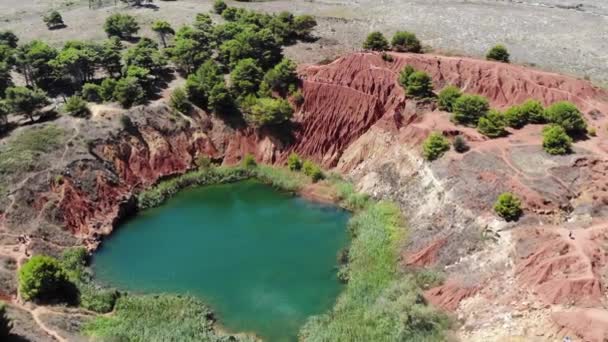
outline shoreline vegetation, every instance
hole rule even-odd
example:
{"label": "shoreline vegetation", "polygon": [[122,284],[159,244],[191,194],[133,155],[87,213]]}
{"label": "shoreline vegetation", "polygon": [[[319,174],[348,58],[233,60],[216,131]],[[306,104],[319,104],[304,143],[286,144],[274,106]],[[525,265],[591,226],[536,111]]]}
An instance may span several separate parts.
{"label": "shoreline vegetation", "polygon": [[[399,209],[395,204],[384,201],[375,201],[365,194],[358,193],[353,185],[336,174],[309,175],[304,168],[258,165],[251,156],[246,156],[241,164],[234,166],[216,166],[206,162],[198,163],[199,168],[160,182],[137,195],[137,209],[141,210],[158,206],[183,189],[190,187],[235,182],[253,178],[278,189],[296,194],[306,186],[324,179],[322,186],[334,194],[336,204],[354,213],[347,226],[351,237],[351,245],[339,253],[337,278],[347,284],[333,307],[325,314],[311,317],[299,331],[299,340],[314,341],[397,341],[401,340],[444,341],[451,323],[447,316],[428,306],[422,294],[422,290],[441,281],[441,276],[432,272],[399,271],[399,250],[407,238],[407,230]],[[66,250],[62,263],[66,271],[74,269],[68,276],[81,293],[79,305],[87,309],[106,314],[95,317],[82,327],[82,332],[95,340],[155,341],[167,339],[185,341],[255,341],[259,339],[251,334],[231,334],[224,331],[208,306],[197,298],[187,295],[163,294],[136,295],[98,287],[85,265],[87,256],[83,247]]]}

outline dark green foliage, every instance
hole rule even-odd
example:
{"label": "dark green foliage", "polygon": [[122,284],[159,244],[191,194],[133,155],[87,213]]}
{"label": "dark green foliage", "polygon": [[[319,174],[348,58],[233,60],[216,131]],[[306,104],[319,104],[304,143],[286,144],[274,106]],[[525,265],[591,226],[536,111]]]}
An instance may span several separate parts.
{"label": "dark green foliage", "polygon": [[267,84],[272,91],[275,91],[283,95],[287,94],[290,87],[297,85],[298,80],[296,72],[296,64],[289,59],[286,58],[269,70],[264,77],[263,82]]}
{"label": "dark green foliage", "polygon": [[251,154],[246,154],[243,158],[241,162],[242,167],[247,168],[245,169],[255,168],[257,165],[257,163],[254,156]]}
{"label": "dark green foliage", "polygon": [[208,108],[214,112],[218,114],[226,114],[230,112],[234,107],[234,101],[230,92],[223,81],[214,85],[212,89],[210,90],[208,100]]}
{"label": "dark green foliage", "polygon": [[410,32],[404,31],[397,31],[393,37],[391,43],[393,50],[401,52],[410,52],[417,53],[421,52],[421,44],[416,35]]}
{"label": "dark green foliage", "polygon": [[139,30],[139,26],[135,18],[129,15],[125,14],[116,13],[109,16],[106,20],[104,24],[104,29],[109,37],[115,36],[124,39],[131,39]]}
{"label": "dark green foliage", "polygon": [[316,183],[324,178],[324,175],[320,167],[313,162],[309,160],[307,160],[303,162],[302,167],[303,173],[311,178],[312,181]]}
{"label": "dark green foliage", "polygon": [[4,98],[6,89],[12,86],[13,86],[12,77],[10,73],[11,69],[11,67],[7,62],[1,61],[0,62],[0,98]]}
{"label": "dark green foliage", "polygon": [[543,137],[543,149],[548,153],[554,155],[562,155],[567,154],[571,152],[571,148],[572,140],[567,134],[563,127],[553,124],[544,128],[542,133]]}
{"label": "dark green foliage", "polygon": [[54,10],[43,16],[43,20],[46,25],[49,29],[54,29],[59,28],[65,26],[63,19],[61,15],[58,11]]}
{"label": "dark green foliage", "polygon": [[208,104],[208,99],[212,90],[216,85],[220,84],[224,85],[224,81],[223,76],[215,62],[210,59],[198,68],[194,74],[189,75],[186,81],[185,89],[190,100],[195,104],[202,107],[206,107]]}
{"label": "dark green foliage", "polygon": [[423,155],[425,159],[431,161],[437,159],[450,149],[450,144],[448,140],[439,133],[433,132],[427,137],[423,143]]}
{"label": "dark green foliage", "polygon": [[4,30],[6,31],[0,31],[0,45],[6,45],[13,49],[17,48],[19,39],[18,38],[12,31]]}
{"label": "dark green foliage", "polygon": [[86,43],[78,41],[69,41],[59,53],[56,58],[49,63],[55,70],[59,74],[69,76],[72,81],[80,85],[93,79],[97,67],[101,62],[100,57],[101,47],[90,43]]}
{"label": "dark green foliage", "polygon": [[521,111],[523,116],[525,116],[528,122],[538,124],[546,123],[547,121],[546,112],[544,107],[539,101],[530,99],[532,100],[528,100],[519,106],[519,110]]}
{"label": "dark green foliage", "polygon": [[501,217],[507,221],[517,221],[523,213],[520,200],[517,197],[510,193],[506,192],[501,194],[498,198],[494,206],[494,211]]}
{"label": "dark green foliage", "polygon": [[505,122],[503,114],[496,110],[490,110],[486,115],[480,118],[477,124],[477,130],[482,134],[490,138],[495,138],[502,137],[508,134],[505,128]]}
{"label": "dark green foliage", "polygon": [[398,82],[404,89],[407,89],[409,78],[416,70],[410,65],[406,65],[401,71],[399,75]]}
{"label": "dark green foliage", "polygon": [[240,60],[231,73],[231,80],[232,88],[236,94],[242,97],[257,93],[264,74],[262,70],[254,59],[249,58],[247,59]]}
{"label": "dark green foliage", "polygon": [[116,82],[113,95],[113,98],[120,103],[123,107],[128,108],[134,105],[142,104],[145,102],[146,94],[140,83],[137,78],[131,77],[126,77]]}
{"label": "dark green foliage", "polygon": [[381,58],[385,61],[390,63],[394,61],[394,60],[393,56],[385,52],[382,52],[381,54]]}
{"label": "dark green foliage", "polygon": [[237,34],[235,38],[224,42],[219,48],[219,57],[220,61],[231,68],[234,68],[239,61],[245,59],[254,59],[259,67],[266,70],[278,63],[283,58],[281,45],[277,40],[271,30],[266,28],[258,30],[248,28]]}
{"label": "dark green foliage", "polygon": [[299,171],[302,167],[302,161],[298,154],[294,152],[292,152],[288,158],[287,163],[289,169],[293,171]]}
{"label": "dark green foliage", "polygon": [[115,91],[117,83],[118,83],[115,79],[109,78],[107,78],[102,81],[100,88],[100,94],[103,100],[106,101],[112,101],[115,99],[114,96]]}
{"label": "dark green foliage", "polygon": [[468,151],[469,147],[467,143],[465,138],[461,135],[459,135],[454,138],[453,145],[455,151],[459,153],[463,153]]}
{"label": "dark green foliage", "polygon": [[293,114],[293,110],[287,100],[280,98],[260,98],[248,97],[242,104],[243,109],[247,122],[254,126],[259,127],[267,125],[277,125],[289,120]]}
{"label": "dark green foliage", "polygon": [[170,97],[169,103],[172,108],[177,111],[185,114],[189,113],[191,107],[187,97],[187,95],[183,88],[176,88],[172,93]]}
{"label": "dark green foliage", "polygon": [[36,255],[26,262],[19,270],[19,290],[21,295],[24,300],[35,300],[44,302],[58,300],[73,301],[76,293],[74,284],[69,281],[68,276],[57,259],[48,256]]}
{"label": "dark green foliage", "polygon": [[83,99],[89,102],[92,102],[99,103],[103,101],[102,92],[102,87],[99,85],[91,83],[87,83],[83,85],[82,90],[82,95]]}
{"label": "dark green foliage", "polygon": [[464,94],[455,101],[453,105],[453,114],[452,118],[456,123],[468,125],[476,125],[479,119],[487,114],[489,110],[489,102],[485,97],[478,95],[474,95]]}
{"label": "dark green foliage", "polygon": [[305,99],[301,91],[297,90],[297,91],[291,93],[290,95],[292,100],[296,106],[300,106],[304,103]]}
{"label": "dark green foliage", "polygon": [[108,74],[112,77],[117,74],[121,74],[122,64],[122,56],[121,51],[123,47],[122,43],[118,37],[112,37],[103,43],[99,52],[99,62],[101,67],[106,70]]}
{"label": "dark green foliage", "polygon": [[137,80],[137,82],[141,87],[144,91],[145,96],[151,95],[153,91],[153,82],[154,80],[149,69],[142,67],[134,65],[127,67],[125,74],[125,78],[131,78]]}
{"label": "dark green foliage", "polygon": [[455,86],[451,85],[444,88],[439,92],[437,100],[439,109],[449,112],[453,112],[453,106],[456,101],[462,94],[459,88]]}
{"label": "dark green foliage", "polygon": [[546,113],[548,121],[555,124],[562,126],[569,135],[577,135],[586,133],[587,126],[580,111],[578,109],[573,103],[566,101],[561,101],[554,104],[547,108]]}
{"label": "dark green foliage", "polygon": [[501,45],[496,45],[490,49],[486,55],[486,59],[491,60],[507,63],[509,63],[510,59],[510,56],[505,46]]}
{"label": "dark green foliage", "polygon": [[135,66],[147,69],[154,73],[158,74],[162,70],[166,63],[166,60],[158,48],[158,46],[155,42],[148,38],[142,38],[137,44],[127,50],[124,54],[124,63],[126,68],[133,66]]}
{"label": "dark green foliage", "polygon": [[379,51],[383,51],[388,50],[389,46],[388,42],[384,36],[381,32],[376,31],[369,34],[366,39],[362,47],[367,50]]}
{"label": "dark green foliage", "polygon": [[432,80],[428,74],[422,71],[415,71],[408,77],[406,91],[407,95],[414,97],[421,98],[433,97],[433,89]]}
{"label": "dark green foliage", "polygon": [[507,125],[514,128],[520,128],[524,126],[528,123],[528,119],[525,112],[522,111],[520,106],[512,106],[504,112],[504,115],[503,115],[506,126]]}
{"label": "dark green foliage", "polygon": [[228,8],[228,7],[224,1],[222,0],[216,0],[214,3],[213,8],[215,13],[218,14],[222,14],[222,12]]}
{"label": "dark green foliage", "polygon": [[4,132],[7,127],[8,121],[8,115],[10,112],[10,108],[6,103],[5,101],[0,101],[0,133]]}
{"label": "dark green foliage", "polygon": [[295,17],[293,23],[293,30],[296,36],[303,39],[309,38],[311,35],[313,30],[317,25],[315,18],[309,15],[301,15]]}
{"label": "dark green foliage", "polygon": [[68,98],[65,104],[64,109],[66,112],[72,116],[79,117],[84,118],[82,117],[87,117],[90,115],[90,111],[88,107],[87,103],[82,97],[74,95]]}
{"label": "dark green foliage", "polygon": [[27,85],[31,86],[36,85],[47,89],[54,80],[55,74],[50,62],[56,58],[58,54],[57,50],[42,41],[35,40],[18,47],[15,54],[16,58],[16,65],[17,69],[24,77]]}
{"label": "dark green foliage", "polygon": [[211,57],[211,45],[212,41],[211,32],[207,32],[187,26],[185,26],[178,30],[173,43],[173,46],[167,49],[167,53],[171,60],[177,67],[177,68],[186,73],[191,73]]}
{"label": "dark green foliage", "polygon": [[15,112],[20,113],[28,117],[33,123],[34,119],[34,114],[49,103],[45,92],[39,89],[32,90],[25,87],[11,87],[6,90],[6,104]]}
{"label": "dark green foliage", "polygon": [[152,30],[156,32],[159,36],[161,42],[166,49],[167,45],[167,37],[176,34],[174,30],[168,22],[160,20],[161,21],[156,21],[152,26]]}
{"label": "dark green foliage", "polygon": [[11,321],[7,315],[6,310],[6,304],[2,302],[0,302],[0,338],[4,339],[9,337],[11,329],[12,329],[12,325]]}

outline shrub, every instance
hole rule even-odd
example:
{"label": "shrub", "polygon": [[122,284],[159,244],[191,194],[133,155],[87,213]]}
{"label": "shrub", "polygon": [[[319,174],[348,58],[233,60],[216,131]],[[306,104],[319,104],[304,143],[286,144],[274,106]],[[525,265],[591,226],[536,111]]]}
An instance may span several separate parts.
{"label": "shrub", "polygon": [[257,163],[254,156],[251,154],[246,154],[241,162],[241,165],[245,168],[249,169],[254,168],[257,166]]}
{"label": "shrub", "polygon": [[554,155],[561,155],[566,154],[571,152],[571,148],[572,140],[566,133],[563,127],[554,124],[548,126],[543,129],[543,149],[548,153]]}
{"label": "shrub", "polygon": [[383,51],[388,50],[389,46],[388,42],[384,36],[381,32],[376,31],[369,34],[366,39],[362,47],[367,50],[379,51]]}
{"label": "shrub", "polygon": [[455,86],[451,85],[444,88],[439,92],[438,97],[438,105],[439,109],[449,112],[453,112],[453,106],[456,100],[462,96],[460,89]]}
{"label": "shrub", "polygon": [[214,85],[211,89],[208,94],[208,108],[214,112],[218,114],[223,114],[229,112],[234,106],[234,101],[232,96],[230,92],[223,81]]}
{"label": "shrub", "polygon": [[248,123],[258,127],[268,125],[277,125],[289,120],[293,114],[293,110],[287,100],[280,98],[254,98],[250,97],[243,105],[243,109],[245,113],[245,117]]}
{"label": "shrub", "polygon": [[256,60],[249,58],[239,61],[231,73],[231,81],[234,92],[240,96],[245,96],[249,94],[254,94],[258,91],[260,82],[262,81],[264,75],[262,69],[258,66],[259,64]]}
{"label": "shrub", "polygon": [[583,118],[581,113],[573,103],[566,101],[561,101],[554,104],[547,108],[546,114],[549,122],[562,126],[569,135],[585,134],[587,126]]}
{"label": "shrub", "polygon": [[389,62],[393,62],[394,60],[393,56],[392,56],[389,54],[385,52],[382,52],[381,57],[384,61]]}
{"label": "shrub", "polygon": [[302,161],[298,154],[294,153],[291,153],[287,161],[288,168],[293,171],[300,171],[302,167]]}
{"label": "shrub", "polygon": [[469,147],[467,143],[465,138],[461,135],[459,135],[454,138],[453,145],[455,151],[459,153],[463,153],[468,151]]}
{"label": "shrub", "polygon": [[10,332],[12,328],[12,324],[6,312],[6,304],[2,302],[0,302],[0,338],[8,338],[10,334]]}
{"label": "shrub", "polygon": [[104,24],[104,29],[109,37],[115,36],[124,39],[129,39],[138,32],[139,26],[134,17],[129,15],[125,14],[116,13],[109,16],[106,20]]}
{"label": "shrub", "polygon": [[276,91],[283,95],[287,94],[289,88],[296,85],[298,81],[296,70],[296,64],[292,61],[290,59],[284,58],[281,62],[276,65],[265,74],[263,81],[268,85],[271,90]]}
{"label": "shrub", "polygon": [[191,106],[186,93],[183,88],[179,87],[174,90],[171,95],[169,101],[171,108],[181,113],[188,114],[190,110]]}
{"label": "shrub", "polygon": [[33,90],[26,87],[18,86],[16,87],[11,87],[6,90],[6,104],[14,111],[24,115],[32,122],[34,121],[34,114],[48,104],[47,94],[43,91],[37,88]]}
{"label": "shrub", "polygon": [[491,60],[507,63],[509,63],[510,59],[510,56],[505,46],[501,45],[496,45],[490,49],[486,55],[486,59]]}
{"label": "shrub", "polygon": [[79,96],[72,96],[67,99],[64,107],[65,111],[71,115],[71,116],[83,118],[84,117],[89,117],[90,113],[87,102],[83,98]]}
{"label": "shrub", "polygon": [[477,95],[464,94],[455,101],[453,105],[453,120],[458,123],[468,125],[476,125],[479,119],[487,114],[489,110],[489,102],[485,97]]}
{"label": "shrub", "polygon": [[545,108],[543,106],[539,101],[530,99],[525,102],[519,106],[520,110],[527,119],[528,122],[532,123],[541,124],[547,121]]}
{"label": "shrub", "polygon": [[32,300],[47,301],[57,299],[70,301],[74,300],[75,292],[75,286],[69,281],[68,276],[57,259],[48,256],[36,255],[27,261],[19,270],[19,291],[24,300]]}
{"label": "shrub", "polygon": [[43,20],[49,29],[53,29],[57,28],[62,27],[64,26],[64,22],[61,15],[58,11],[54,10],[49,13],[48,14],[43,16]]}
{"label": "shrub", "polygon": [[305,103],[305,99],[301,91],[298,90],[290,94],[292,100],[296,106],[300,106]]}
{"label": "shrub", "polygon": [[117,82],[115,79],[111,78],[107,78],[102,81],[100,90],[100,94],[103,100],[106,101],[113,101],[114,99],[114,93],[116,88]]}
{"label": "shrub", "polygon": [[593,136],[593,137],[597,136],[597,132],[595,128],[593,127],[588,127],[587,132],[587,133],[589,136]]}
{"label": "shrub", "polygon": [[436,132],[433,132],[427,137],[423,143],[423,155],[425,159],[431,161],[441,157],[444,153],[450,149],[450,144],[448,140],[440,134]]}
{"label": "shrub", "polygon": [[79,286],[80,296],[80,306],[86,309],[99,313],[106,313],[111,312],[119,296],[118,292],[116,290],[108,289],[98,288],[89,283],[84,283]]}
{"label": "shrub", "polygon": [[416,70],[410,65],[406,65],[400,72],[398,80],[398,83],[405,89],[407,89],[409,78],[412,74],[416,72]]}
{"label": "shrub", "polygon": [[114,91],[113,98],[120,103],[123,107],[128,108],[134,105],[139,104],[143,104],[145,100],[145,92],[137,78],[131,77],[123,78],[116,82]]}
{"label": "shrub", "polygon": [[494,206],[494,211],[501,217],[507,221],[515,221],[519,219],[523,212],[521,208],[521,202],[517,197],[510,193],[507,192],[500,194]]}
{"label": "shrub", "polygon": [[410,52],[417,53],[421,52],[421,44],[416,35],[410,32],[404,31],[397,31],[393,37],[391,43],[392,47],[395,51],[404,52]]}
{"label": "shrub", "polygon": [[292,26],[294,32],[297,37],[306,39],[310,37],[314,28],[318,25],[315,18],[309,15],[299,15],[294,18]]}
{"label": "shrub", "polygon": [[316,182],[324,178],[324,175],[321,169],[313,162],[309,160],[305,160],[302,166],[302,169],[305,175],[311,177],[312,181]]}
{"label": "shrub", "polygon": [[482,134],[490,138],[496,138],[504,136],[507,134],[505,127],[503,114],[496,110],[490,110],[487,115],[479,119],[477,126],[477,130]]}
{"label": "shrub", "polygon": [[102,92],[102,87],[99,85],[91,83],[87,83],[83,85],[82,90],[82,97],[87,101],[92,102],[99,103],[103,101]]}
{"label": "shrub", "polygon": [[429,75],[422,71],[417,71],[413,73],[408,77],[406,92],[410,96],[420,98],[424,98],[433,96],[433,88],[432,81]]}
{"label": "shrub", "polygon": [[213,8],[215,13],[221,15],[223,11],[227,9],[228,7],[226,3],[222,0],[216,0],[214,3]]}
{"label": "shrub", "polygon": [[503,115],[506,126],[507,125],[514,128],[520,128],[526,125],[528,121],[527,119],[526,112],[522,111],[520,106],[512,106],[504,112],[504,115]]}

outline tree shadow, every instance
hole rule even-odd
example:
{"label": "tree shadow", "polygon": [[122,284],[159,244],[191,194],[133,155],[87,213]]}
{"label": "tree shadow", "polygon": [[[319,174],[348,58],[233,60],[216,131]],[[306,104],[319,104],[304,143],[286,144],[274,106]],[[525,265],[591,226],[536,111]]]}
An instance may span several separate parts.
{"label": "tree shadow", "polygon": [[149,100],[157,100],[161,98],[163,90],[167,89],[170,82],[171,82],[177,78],[170,68],[162,68],[159,72],[155,73],[155,79],[151,86]]}
{"label": "tree shadow", "polygon": [[48,28],[48,29],[52,31],[57,30],[63,29],[69,27],[64,23],[60,24],[58,24]]}
{"label": "tree shadow", "polygon": [[19,335],[13,334],[9,334],[4,341],[9,342],[33,342],[33,341],[29,339]]}

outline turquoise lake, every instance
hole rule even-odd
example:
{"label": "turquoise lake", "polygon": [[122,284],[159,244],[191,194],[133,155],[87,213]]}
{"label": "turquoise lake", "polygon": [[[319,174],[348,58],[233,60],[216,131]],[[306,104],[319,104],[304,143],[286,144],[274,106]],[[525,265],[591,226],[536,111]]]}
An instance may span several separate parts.
{"label": "turquoise lake", "polygon": [[336,277],[337,253],[349,243],[346,227],[350,214],[335,207],[314,203],[279,191],[256,181],[246,181],[230,184],[216,185],[184,190],[159,207],[143,211],[120,226],[103,244],[93,259],[93,269],[98,282],[121,289],[141,293],[155,293],[162,292],[192,294],[200,298],[214,310],[222,327],[233,332],[253,332],[267,341],[296,341],[298,330],[310,316],[323,313],[332,307],[342,288]]}

